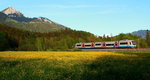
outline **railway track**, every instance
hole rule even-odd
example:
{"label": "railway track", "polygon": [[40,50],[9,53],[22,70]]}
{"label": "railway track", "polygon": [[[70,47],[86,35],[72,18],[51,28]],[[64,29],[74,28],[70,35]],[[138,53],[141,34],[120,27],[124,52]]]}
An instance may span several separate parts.
{"label": "railway track", "polygon": [[124,49],[82,49],[82,51],[108,51],[112,52],[123,51],[150,51],[150,48],[137,48],[131,49],[128,48]]}

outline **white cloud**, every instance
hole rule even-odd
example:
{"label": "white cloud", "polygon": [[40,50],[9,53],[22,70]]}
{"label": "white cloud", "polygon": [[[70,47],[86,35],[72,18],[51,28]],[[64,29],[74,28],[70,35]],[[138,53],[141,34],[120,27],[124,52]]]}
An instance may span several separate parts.
{"label": "white cloud", "polygon": [[34,6],[37,7],[50,8],[92,8],[101,7],[97,5],[37,5],[39,6]]}

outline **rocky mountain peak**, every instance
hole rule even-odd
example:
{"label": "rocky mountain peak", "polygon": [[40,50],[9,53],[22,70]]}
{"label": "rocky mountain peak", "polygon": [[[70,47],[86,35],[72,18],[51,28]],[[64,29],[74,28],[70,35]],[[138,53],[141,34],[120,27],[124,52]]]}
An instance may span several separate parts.
{"label": "rocky mountain peak", "polygon": [[39,17],[35,19],[42,22],[54,23],[52,21],[47,18],[43,17]]}
{"label": "rocky mountain peak", "polygon": [[15,9],[16,8],[10,7],[9,7],[4,10],[2,12],[7,15],[10,15],[10,17],[21,16],[23,16],[23,14]]}

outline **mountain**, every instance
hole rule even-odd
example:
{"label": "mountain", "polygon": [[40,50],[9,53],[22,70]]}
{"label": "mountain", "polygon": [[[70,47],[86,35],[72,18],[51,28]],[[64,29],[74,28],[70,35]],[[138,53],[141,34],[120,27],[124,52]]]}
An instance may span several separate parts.
{"label": "mountain", "polygon": [[[140,30],[132,32],[133,35],[136,35],[142,37],[144,40],[146,37],[146,32],[147,30]],[[147,31],[149,31],[150,33],[150,30]]]}
{"label": "mountain", "polygon": [[[13,16],[13,14],[16,14],[18,17],[22,17],[24,15],[22,13],[18,11],[14,8],[13,7],[9,7],[7,8],[2,11],[2,12],[7,15]],[[15,16],[14,15],[14,17],[15,17]]]}
{"label": "mountain", "polygon": [[16,10],[16,9],[12,7],[9,7],[0,12],[0,23],[9,25],[10,26],[26,30],[36,32],[40,32],[44,33],[61,30],[66,28],[68,28],[62,25],[52,21],[47,18],[43,17],[38,17],[30,18],[23,15],[25,14],[23,14],[19,11]]}
{"label": "mountain", "polygon": [[13,7],[9,7],[5,9],[1,12],[7,15],[8,17],[9,18],[10,18],[19,22],[28,22],[34,20],[31,18],[25,17],[22,13],[18,11],[14,8]]}

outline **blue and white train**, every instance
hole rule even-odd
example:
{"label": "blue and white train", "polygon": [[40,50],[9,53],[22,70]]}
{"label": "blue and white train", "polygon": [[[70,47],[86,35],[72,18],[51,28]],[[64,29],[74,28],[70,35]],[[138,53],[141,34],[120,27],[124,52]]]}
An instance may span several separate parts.
{"label": "blue and white train", "polygon": [[75,44],[75,48],[84,49],[99,49],[112,48],[136,48],[136,42],[133,40],[122,40],[118,41],[111,41],[101,42],[97,42],[83,43],[77,43]]}

